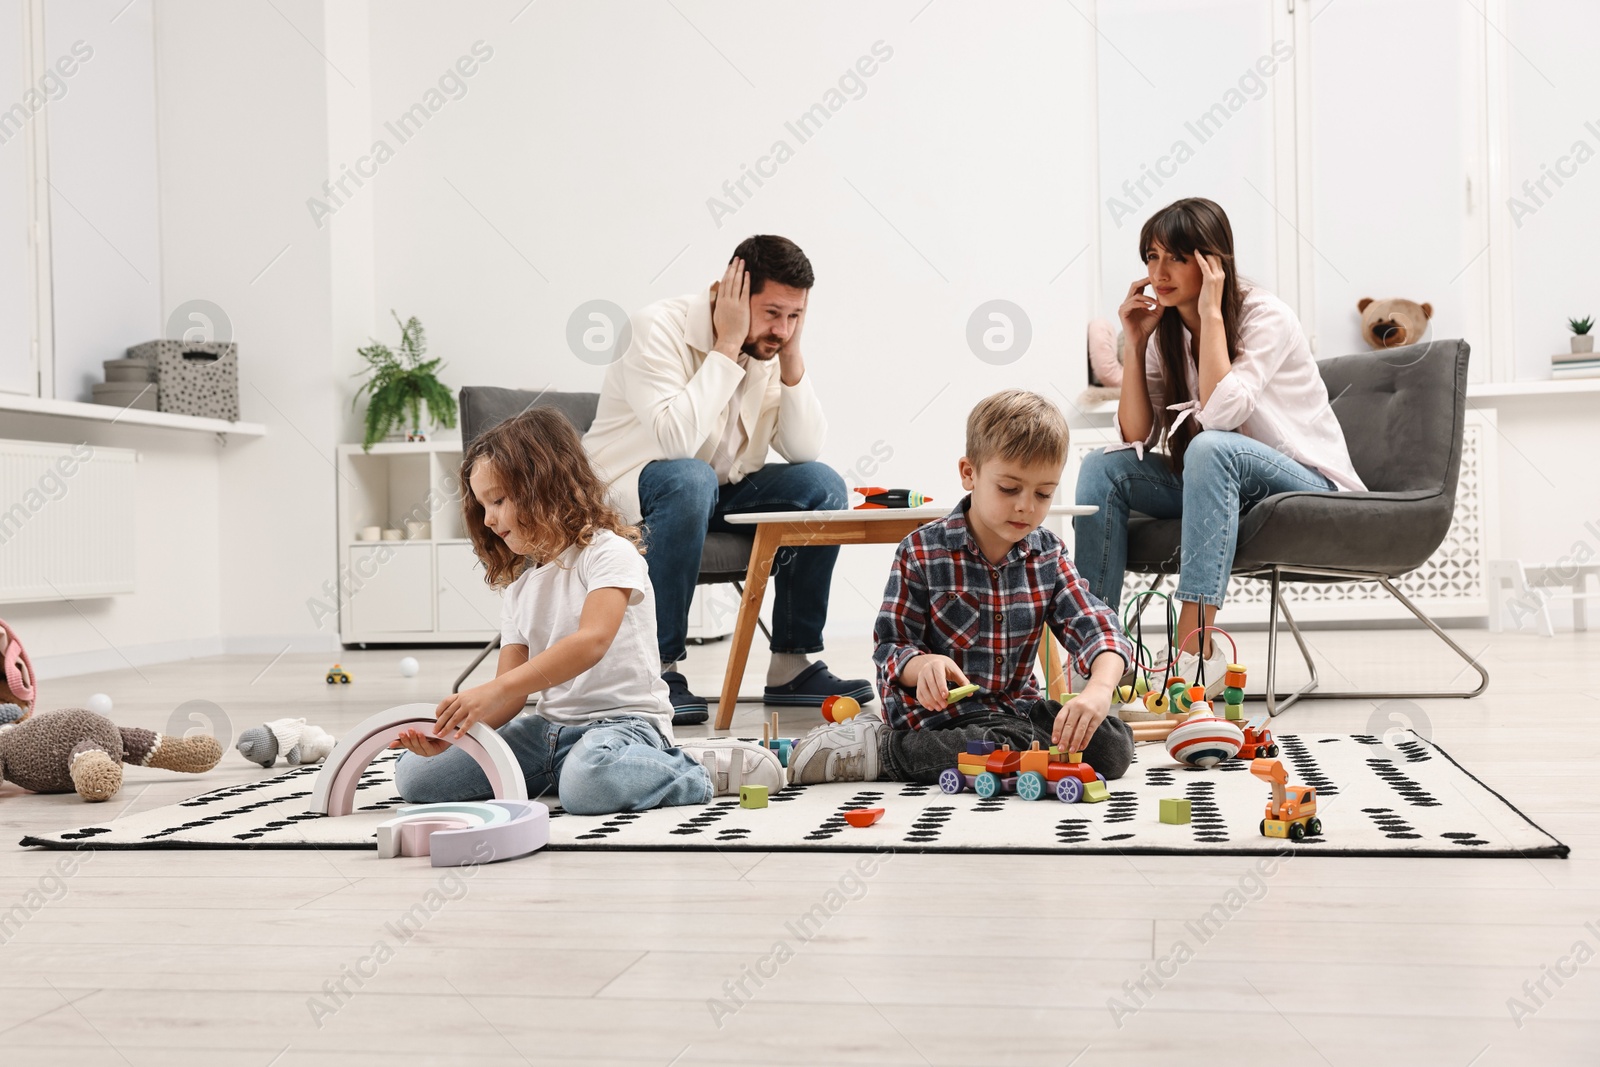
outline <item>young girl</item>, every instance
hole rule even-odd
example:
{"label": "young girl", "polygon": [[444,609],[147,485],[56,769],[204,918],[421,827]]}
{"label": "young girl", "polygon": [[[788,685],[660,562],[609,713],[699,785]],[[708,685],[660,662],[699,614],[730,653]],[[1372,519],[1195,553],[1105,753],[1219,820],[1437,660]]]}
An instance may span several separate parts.
{"label": "young girl", "polygon": [[[1098,505],[1098,513],[1075,519],[1075,561],[1094,593],[1114,608],[1119,605],[1127,554],[1127,526],[1130,509],[1160,519],[1181,518],[1179,639],[1213,621],[1224,596],[1234,556],[1241,513],[1269,495],[1293,491],[1360,491],[1366,488],[1352,467],[1345,440],[1300,324],[1285,303],[1257,286],[1242,287],[1236,272],[1231,226],[1223,210],[1211,200],[1191,197],[1162,208],[1144,224],[1138,243],[1147,272],[1133,282],[1119,311],[1129,356],[1115,423],[1121,443],[1085,457],[1077,482],[1076,503]],[[1221,652],[1212,649],[1206,634],[1206,676],[1220,692],[1224,673]],[[1176,674],[1196,678],[1197,642],[1186,641]],[[1165,436],[1166,454],[1147,452]],[[1132,354],[1144,352],[1143,374]]]}
{"label": "young girl", "polygon": [[[488,799],[493,795],[486,776],[471,756],[447,743],[481,722],[497,730],[519,759],[530,798],[557,792],[564,809],[575,814],[603,814],[705,802],[747,783],[782,789],[786,775],[776,753],[753,743],[717,738],[674,747],[667,685],[660,678],[652,587],[638,545],[638,533],[614,511],[573,427],[558,409],[536,407],[484,432],[467,450],[461,468],[465,522],[491,585],[502,589],[502,645],[495,679],[441,701],[432,735],[410,730],[393,746],[410,750],[398,761],[396,780],[402,798],[417,803]],[[529,695],[541,694],[535,714],[522,714]]]}

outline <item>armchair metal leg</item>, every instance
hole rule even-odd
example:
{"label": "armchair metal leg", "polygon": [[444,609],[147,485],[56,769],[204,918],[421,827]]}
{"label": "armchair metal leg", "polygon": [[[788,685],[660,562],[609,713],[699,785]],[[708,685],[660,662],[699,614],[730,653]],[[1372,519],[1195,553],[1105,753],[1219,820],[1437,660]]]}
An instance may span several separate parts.
{"label": "armchair metal leg", "polygon": [[[1319,677],[1315,663],[1282,595],[1280,572],[1274,567],[1270,577],[1268,643],[1268,659],[1265,698],[1270,716],[1276,716],[1298,700],[1311,694],[1319,685]],[[1282,694],[1287,697],[1280,705],[1276,686],[1277,618],[1281,610],[1310,673],[1310,681],[1291,694]]]}
{"label": "armchair metal leg", "polygon": [[489,654],[501,645],[501,636],[497,634],[494,638],[490,640],[480,652],[460,674],[456,679],[451,689],[451,693],[458,693],[461,686],[467,678],[482,662]]}
{"label": "armchair metal leg", "polygon": [[[1471,698],[1482,694],[1488,686],[1489,674],[1478,661],[1447,634],[1384,575],[1368,574],[1358,575],[1345,572],[1326,572],[1333,577],[1358,577],[1379,582],[1388,592],[1471,667],[1479,677],[1478,686],[1469,690],[1336,692],[1319,690],[1317,671],[1309,650],[1282,597],[1280,568],[1270,568],[1271,600],[1269,608],[1269,638],[1266,703],[1270,714],[1276,716],[1300,699],[1408,699]],[[1294,693],[1277,693],[1275,686],[1277,635],[1277,613],[1280,608],[1311,674],[1311,681]]]}

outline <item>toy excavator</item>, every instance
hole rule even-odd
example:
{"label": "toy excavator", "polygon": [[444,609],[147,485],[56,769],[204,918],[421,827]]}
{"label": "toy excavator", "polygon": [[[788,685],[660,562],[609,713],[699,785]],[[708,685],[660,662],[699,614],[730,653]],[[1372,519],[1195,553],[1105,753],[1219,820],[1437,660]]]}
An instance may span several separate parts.
{"label": "toy excavator", "polygon": [[1285,838],[1298,842],[1309,836],[1319,836],[1322,832],[1322,824],[1316,813],[1316,791],[1314,787],[1287,784],[1287,773],[1281,762],[1275,759],[1256,758],[1251,762],[1250,769],[1253,775],[1269,783],[1273,791],[1259,829],[1262,835],[1271,838]]}

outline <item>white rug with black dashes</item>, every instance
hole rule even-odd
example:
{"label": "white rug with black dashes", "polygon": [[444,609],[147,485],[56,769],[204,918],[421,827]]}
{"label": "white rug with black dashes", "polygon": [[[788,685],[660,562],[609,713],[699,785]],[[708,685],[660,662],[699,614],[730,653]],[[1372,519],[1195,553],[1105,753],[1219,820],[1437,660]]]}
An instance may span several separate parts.
{"label": "white rug with black dashes", "polygon": [[[1030,802],[1009,794],[983,800],[971,792],[948,796],[937,787],[881,782],[790,787],[775,795],[765,809],[740,809],[736,798],[719,798],[707,805],[592,817],[564,814],[552,805],[551,849],[903,850],[920,852],[1249,854],[1289,847],[1306,854],[1528,857],[1564,857],[1569,849],[1428,741],[1406,734],[1390,746],[1371,735],[1284,735],[1278,737],[1290,782],[1316,787],[1323,834],[1296,843],[1262,838],[1259,827],[1270,788],[1237,759],[1205,771],[1176,765],[1159,744],[1143,744],[1126,776],[1110,784],[1108,802],[1064,804],[1050,797]],[[393,789],[392,755],[385,755],[368,768],[360,783],[355,814],[334,819],[305,812],[317,767],[300,768],[202,794],[188,801],[58,833],[23,838],[22,844],[55,848],[374,848],[376,826],[403,804]],[[1193,818],[1188,825],[1162,824],[1158,816],[1162,798],[1188,798]],[[886,814],[871,828],[851,828],[840,815],[846,809],[882,806]]]}

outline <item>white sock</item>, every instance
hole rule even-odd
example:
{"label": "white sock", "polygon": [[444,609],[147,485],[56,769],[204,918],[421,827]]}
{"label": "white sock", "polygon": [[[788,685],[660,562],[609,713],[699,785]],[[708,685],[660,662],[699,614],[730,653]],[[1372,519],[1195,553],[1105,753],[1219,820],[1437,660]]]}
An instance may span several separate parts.
{"label": "white sock", "polygon": [[778,686],[787,684],[802,672],[812,662],[807,655],[794,653],[772,653],[766,680],[767,686]]}
{"label": "white sock", "polygon": [[667,662],[663,660],[661,663],[661,673],[663,674],[678,670],[678,661]]}

